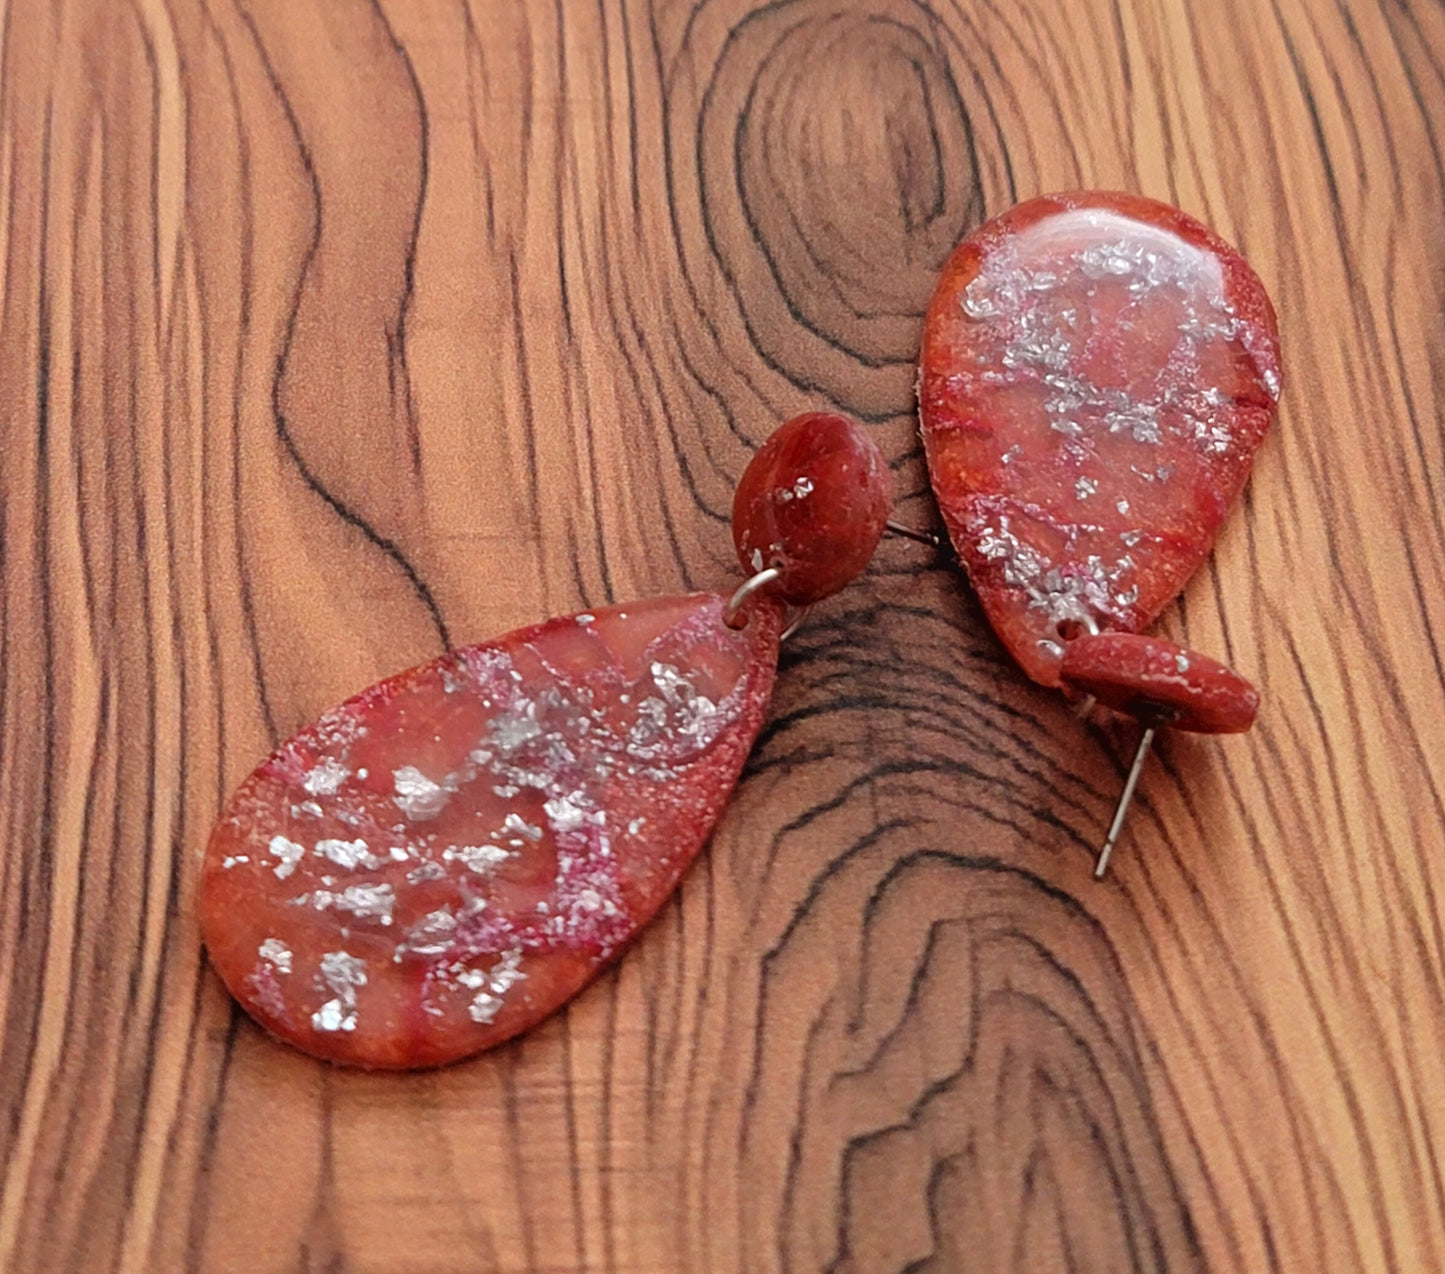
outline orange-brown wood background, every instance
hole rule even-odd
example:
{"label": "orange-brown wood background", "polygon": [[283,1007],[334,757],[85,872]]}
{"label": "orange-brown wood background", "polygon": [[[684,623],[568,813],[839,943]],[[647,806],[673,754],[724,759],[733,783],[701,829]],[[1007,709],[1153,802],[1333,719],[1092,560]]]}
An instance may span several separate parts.
{"label": "orange-brown wood background", "polygon": [[[1445,526],[1445,169],[1445,9],[1424,0],[598,0],[3,0],[0,37],[0,1267],[12,1274],[200,1271],[470,1274],[474,1271],[1434,1271],[1445,1269]],[[1165,741],[1106,884],[1089,878],[1131,738],[1082,723],[1010,666],[960,576],[915,544],[887,541],[865,580],[820,608],[788,649],[771,720],[717,836],[662,917],[612,972],[533,1035],[448,1071],[391,1077],[333,1071],[270,1041],[233,1007],[205,965],[194,922],[198,856],[222,798],[282,736],[381,674],[556,611],[734,579],[725,511],[749,453],[785,413],[829,404],[862,416],[893,463],[902,518],[931,520],[911,398],[920,316],[942,257],[979,220],[1032,193],[1083,185],[1134,189],[1181,204],[1243,248],[1277,300],[1288,371],[1282,415],[1215,556],[1162,626],[1258,680],[1267,700],[1246,737]]]}

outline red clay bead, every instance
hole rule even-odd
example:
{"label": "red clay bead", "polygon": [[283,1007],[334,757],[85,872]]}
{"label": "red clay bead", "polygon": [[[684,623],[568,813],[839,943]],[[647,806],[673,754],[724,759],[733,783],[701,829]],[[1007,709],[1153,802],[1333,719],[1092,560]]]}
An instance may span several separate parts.
{"label": "red clay bead", "polygon": [[242,784],[213,830],[202,872],[199,919],[211,962],[235,998],[266,1028],[304,1051],[329,1060],[377,1068],[407,1068],[451,1062],[504,1040],[544,1018],[591,980],[662,904],[709,835],[761,726],[776,668],[781,609],[775,602],[752,608],[741,631],[723,624],[721,596],[706,594],[650,600],[555,620],[453,653],[371,687],[296,734]]}
{"label": "red clay bead", "polygon": [[890,509],[890,473],[881,451],[860,426],[840,414],[808,413],[791,419],[776,430],[753,457],[736,489],[732,512],[732,530],[739,561],[749,575],[777,566],[783,574],[769,592],[794,606],[812,604],[840,590],[865,570],[883,533]]}
{"label": "red clay bead", "polygon": [[1198,222],[1174,208],[1138,196],[1092,192],[1038,198],[1010,210],[969,236],[948,261],[927,312],[920,371],[920,415],[932,482],[949,532],[994,628],[1027,674],[1046,685],[1059,685],[1064,636],[1072,627],[1137,632],[1148,626],[1206,557],[1276,411],[1281,375],[1276,319],[1262,284],[1239,254]]}
{"label": "red clay bead", "polygon": [[1201,733],[1233,733],[1247,731],[1255,720],[1259,702],[1258,692],[1249,682],[1217,660],[1153,637],[1121,632],[1076,637],[1065,645],[1059,674],[1062,684],[1149,725],[1161,725]]}

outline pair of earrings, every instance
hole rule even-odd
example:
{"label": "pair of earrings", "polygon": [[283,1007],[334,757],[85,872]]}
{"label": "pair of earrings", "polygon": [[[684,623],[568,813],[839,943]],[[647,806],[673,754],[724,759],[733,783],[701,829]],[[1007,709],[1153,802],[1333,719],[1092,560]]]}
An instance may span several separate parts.
{"label": "pair of earrings", "polygon": [[[935,537],[889,523],[889,470],[875,442],[845,417],[815,412],[784,424],[755,455],[736,491],[731,529],[746,581],[732,593],[655,598],[555,619],[455,652],[374,685],[290,738],[241,785],[214,828],[203,868],[199,918],[212,963],[234,996],[268,1030],[317,1057],[395,1070],[453,1062],[528,1029],[573,996],[652,918],[711,834],[765,718],[781,641],[809,608],[863,572],[887,526],[928,541]],[[1259,280],[1236,252],[1180,211],[1132,196],[1089,193],[1035,199],[984,225],[948,261],[926,317],[919,383],[920,418],[930,475],[949,536],[999,636],[1030,678],[1139,719],[1144,733],[1096,870],[1101,876],[1156,728],[1237,732],[1253,723],[1258,694],[1223,664],[1142,633],[1206,557],[1273,415],[1281,381],[1275,317]]]}

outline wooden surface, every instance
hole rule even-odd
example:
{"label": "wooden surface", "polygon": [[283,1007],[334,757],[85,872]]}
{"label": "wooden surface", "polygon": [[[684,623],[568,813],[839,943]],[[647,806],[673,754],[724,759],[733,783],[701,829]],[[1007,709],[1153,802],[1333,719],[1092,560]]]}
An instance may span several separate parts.
{"label": "wooden surface", "polygon": [[[1445,10],[1425,0],[1046,0],[513,3],[491,0],[7,0],[0,86],[0,848],[0,1267],[8,1272],[945,1271],[1431,1271],[1445,1268],[1445,513],[1445,271]],[[1283,414],[1213,560],[1163,626],[1260,681],[1266,708],[1246,738],[1167,741],[1106,885],[1088,875],[1132,739],[1085,726],[1008,664],[962,580],[919,547],[891,540],[862,584],[821,607],[788,651],[770,725],[713,843],[671,907],[613,972],[533,1036],[451,1071],[394,1078],[332,1071],[269,1041],[232,1007],[203,961],[193,916],[198,854],[221,799],[281,736],[385,672],[555,611],[734,579],[724,513],[750,451],[785,413],[829,404],[864,416],[894,465],[902,517],[932,517],[911,412],[920,312],[947,249],[982,218],[1036,192],[1082,185],[1134,189],[1180,203],[1244,249],[1277,300],[1287,359]]]}

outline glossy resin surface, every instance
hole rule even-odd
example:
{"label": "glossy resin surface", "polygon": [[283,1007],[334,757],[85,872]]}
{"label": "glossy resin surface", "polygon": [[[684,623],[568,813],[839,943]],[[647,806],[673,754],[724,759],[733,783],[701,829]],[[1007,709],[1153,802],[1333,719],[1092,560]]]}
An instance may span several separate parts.
{"label": "glossy resin surface", "polygon": [[928,310],[919,380],[920,415],[932,482],[949,532],[994,627],[1018,663],[1037,681],[1057,686],[1064,639],[1093,625],[1104,631],[1138,632],[1152,622],[1208,554],[1275,413],[1282,379],[1275,316],[1262,284],[1241,256],[1201,224],[1176,209],[1136,196],[1091,192],[1034,199],[985,224],[958,247],[944,270]]}
{"label": "glossy resin surface", "polygon": [[762,724],[776,668],[780,612],[768,601],[754,604],[741,631],[722,623],[720,596],[704,594],[646,601],[555,620],[462,650],[377,684],[293,736],[242,784],[212,832],[204,867],[200,916],[210,958],[234,996],[270,1031],[318,1057],[373,1067],[402,1068],[446,1063],[485,1048],[533,1025],[577,992],[655,914],[709,835]]}

